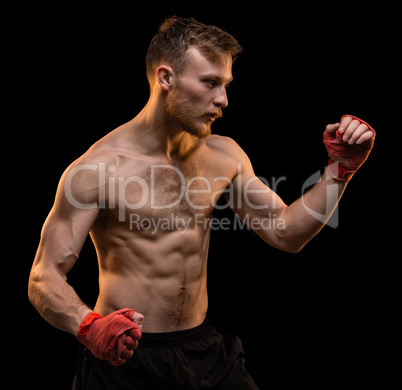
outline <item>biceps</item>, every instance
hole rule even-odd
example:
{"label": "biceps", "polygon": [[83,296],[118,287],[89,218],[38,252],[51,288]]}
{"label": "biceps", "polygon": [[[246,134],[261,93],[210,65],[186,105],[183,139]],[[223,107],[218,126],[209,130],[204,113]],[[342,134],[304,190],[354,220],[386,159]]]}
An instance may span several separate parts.
{"label": "biceps", "polygon": [[250,177],[234,183],[234,188],[238,188],[234,192],[234,198],[232,202],[234,211],[240,215],[256,217],[262,217],[266,218],[270,216],[281,216],[284,212],[287,206],[277,194],[273,191],[258,178],[255,176],[250,176]]}
{"label": "biceps", "polygon": [[283,243],[282,236],[286,226],[284,218],[288,207],[277,194],[268,187],[256,177],[254,178],[241,186],[242,190],[241,194],[238,193],[238,204],[232,207],[235,213],[239,216],[241,220],[267,243],[277,248],[283,249]]}

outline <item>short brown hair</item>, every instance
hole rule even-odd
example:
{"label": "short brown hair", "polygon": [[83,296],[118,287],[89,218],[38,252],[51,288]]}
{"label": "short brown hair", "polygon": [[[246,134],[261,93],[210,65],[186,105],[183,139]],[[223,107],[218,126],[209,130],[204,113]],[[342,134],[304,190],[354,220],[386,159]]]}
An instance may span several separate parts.
{"label": "short brown hair", "polygon": [[224,54],[231,54],[233,61],[242,50],[237,40],[231,35],[217,27],[200,23],[193,18],[185,18],[177,16],[173,16],[164,20],[160,27],[158,32],[152,40],[149,47],[146,57],[146,70],[148,79],[151,85],[157,68],[165,60],[178,75],[183,71],[186,64],[186,52],[189,47],[195,46],[205,55],[211,58],[218,58]]}

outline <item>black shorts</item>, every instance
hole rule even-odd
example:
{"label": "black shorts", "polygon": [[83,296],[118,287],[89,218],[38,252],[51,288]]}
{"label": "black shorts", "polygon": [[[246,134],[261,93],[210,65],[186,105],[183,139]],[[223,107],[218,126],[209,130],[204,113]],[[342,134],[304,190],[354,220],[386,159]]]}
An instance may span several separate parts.
{"label": "black shorts", "polygon": [[234,336],[223,335],[217,331],[205,320],[201,325],[188,330],[166,333],[144,333],[133,356],[120,366],[114,366],[108,362],[98,359],[85,347],[81,343],[78,358],[77,371],[72,390],[114,390],[118,389],[175,390],[209,389],[222,390],[259,390],[246,370],[244,364],[244,353],[240,339]]}

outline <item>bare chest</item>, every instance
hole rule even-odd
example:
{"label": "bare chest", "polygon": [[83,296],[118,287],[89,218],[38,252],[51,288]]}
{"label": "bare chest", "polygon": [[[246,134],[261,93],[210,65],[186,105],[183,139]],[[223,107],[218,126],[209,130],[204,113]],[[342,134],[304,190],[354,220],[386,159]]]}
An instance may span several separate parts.
{"label": "bare chest", "polygon": [[140,161],[124,164],[109,176],[104,189],[104,208],[107,213],[112,215],[117,222],[126,224],[132,230],[139,230],[157,226],[172,229],[180,229],[191,224],[199,223],[203,224],[209,218],[216,203],[231,181],[233,175],[231,170],[205,159],[201,160],[191,160],[185,164],[174,164],[157,161]]}

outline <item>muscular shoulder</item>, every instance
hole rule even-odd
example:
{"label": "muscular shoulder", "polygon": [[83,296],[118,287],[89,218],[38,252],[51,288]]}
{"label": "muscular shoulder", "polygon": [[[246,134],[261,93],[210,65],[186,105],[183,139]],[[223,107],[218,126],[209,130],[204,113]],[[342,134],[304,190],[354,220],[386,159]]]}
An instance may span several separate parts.
{"label": "muscular shoulder", "polygon": [[212,150],[218,153],[220,153],[226,156],[236,158],[245,153],[238,144],[231,138],[226,136],[214,135],[210,135],[206,140],[206,145]]}
{"label": "muscular shoulder", "polygon": [[115,145],[108,140],[106,136],[91,146],[88,150],[69,165],[64,172],[61,178],[58,191],[58,195],[63,193],[67,196],[68,200],[72,199],[78,201],[75,203],[84,203],[89,204],[97,201],[99,196],[99,189],[104,183],[108,175],[118,164],[118,154],[115,149]]}
{"label": "muscular shoulder", "polygon": [[117,154],[111,145],[109,145],[101,140],[93,145],[82,155],[74,161],[72,163],[69,168],[69,169],[85,165],[89,167],[91,165],[109,165],[114,164],[117,160]]}
{"label": "muscular shoulder", "polygon": [[206,142],[208,147],[216,152],[222,156],[231,159],[237,163],[249,163],[248,157],[242,148],[238,144],[236,141],[229,137],[225,136],[216,135],[212,135],[208,137]]}
{"label": "muscular shoulder", "polygon": [[119,130],[121,128],[117,128],[96,142],[82,155],[70,165],[69,169],[73,169],[79,166],[86,166],[89,174],[91,166],[95,171],[95,166],[102,168],[104,167],[111,172],[119,166],[119,161],[127,157],[134,158],[136,153],[128,150],[126,146],[125,148],[124,137]]}
{"label": "muscular shoulder", "polygon": [[233,171],[232,176],[234,178],[239,172],[240,168],[243,172],[248,171],[253,175],[253,171],[251,163],[247,155],[243,150],[237,143],[236,141],[229,137],[225,136],[215,135],[211,135],[206,141],[207,147],[218,155],[218,159],[217,162],[219,166],[225,165],[226,161]]}

